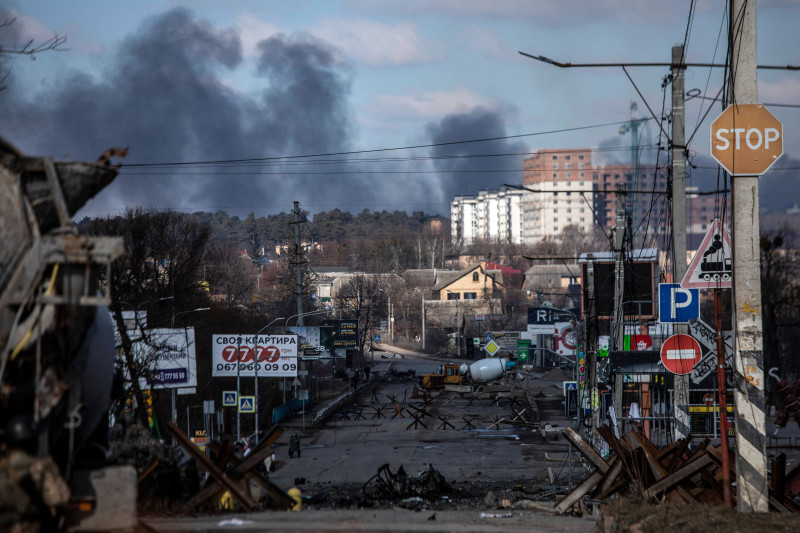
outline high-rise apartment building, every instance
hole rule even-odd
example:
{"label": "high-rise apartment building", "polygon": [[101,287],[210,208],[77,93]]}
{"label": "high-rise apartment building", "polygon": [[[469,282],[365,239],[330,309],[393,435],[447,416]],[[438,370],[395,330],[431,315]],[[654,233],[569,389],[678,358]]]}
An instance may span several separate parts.
{"label": "high-rise apartment building", "polygon": [[498,190],[483,190],[478,192],[477,196],[456,196],[451,204],[451,233],[453,241],[463,244],[470,244],[481,239],[514,243],[518,244],[522,242],[522,199],[525,193],[521,190],[504,187]]}
{"label": "high-rise apartment building", "polygon": [[595,207],[595,179],[590,149],[561,149],[559,150],[541,150],[523,161],[523,186],[536,191],[526,194],[523,206],[523,242],[534,245],[542,239],[556,237],[567,225],[576,225],[584,232],[591,233],[594,225],[592,212]]}

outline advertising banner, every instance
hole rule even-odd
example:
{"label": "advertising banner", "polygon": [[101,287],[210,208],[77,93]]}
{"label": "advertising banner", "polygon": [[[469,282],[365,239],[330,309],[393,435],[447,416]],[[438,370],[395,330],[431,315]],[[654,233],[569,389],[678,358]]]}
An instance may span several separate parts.
{"label": "advertising banner", "polygon": [[246,335],[232,334],[225,335],[212,335],[212,377],[236,377],[238,372],[239,377],[256,377],[256,365],[258,365],[257,373],[259,377],[293,377],[297,375],[298,335],[260,335],[256,338],[253,334]]}
{"label": "advertising banner", "polygon": [[358,320],[338,320],[336,323],[336,331],[333,338],[333,348],[354,348],[358,347],[359,334]]}
{"label": "advertising banner", "polygon": [[332,357],[330,349],[333,343],[333,338],[334,328],[326,326],[294,326],[287,329],[292,333],[298,335],[299,346],[298,353],[301,359],[328,359]]}
{"label": "advertising banner", "polygon": [[195,337],[194,328],[185,328],[175,329],[163,328],[161,329],[136,330],[133,336],[132,350],[134,359],[140,368],[147,369],[144,376],[140,376],[140,387],[157,389],[197,387],[197,380],[195,349]]}

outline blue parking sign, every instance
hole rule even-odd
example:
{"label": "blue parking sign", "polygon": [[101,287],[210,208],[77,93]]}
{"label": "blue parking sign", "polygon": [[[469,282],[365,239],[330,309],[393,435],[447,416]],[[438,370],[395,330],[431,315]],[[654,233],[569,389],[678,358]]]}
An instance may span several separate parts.
{"label": "blue parking sign", "polygon": [[664,323],[687,323],[692,319],[700,317],[699,289],[692,289],[682,288],[678,283],[661,283],[659,286],[659,322]]}

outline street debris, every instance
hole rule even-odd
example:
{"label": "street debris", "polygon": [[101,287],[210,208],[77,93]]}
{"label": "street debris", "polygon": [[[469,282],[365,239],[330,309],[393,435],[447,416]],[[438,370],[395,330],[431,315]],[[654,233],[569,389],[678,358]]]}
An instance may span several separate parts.
{"label": "street debris", "polygon": [[405,371],[398,371],[396,368],[392,367],[381,376],[381,382],[389,384],[403,382],[416,382],[416,369],[409,369]]}
{"label": "street debris", "polygon": [[414,496],[427,499],[439,498],[444,494],[454,491],[443,475],[436,470],[432,465],[413,476],[408,476],[402,465],[393,473],[388,463],[381,466],[376,474],[369,479],[364,485],[362,491],[365,497],[369,499],[390,499],[405,498]]}
{"label": "street debris", "polygon": [[483,512],[478,516],[481,518],[509,518],[513,516],[513,513],[491,513]]}
{"label": "street debris", "polygon": [[241,526],[252,525],[254,522],[251,520],[245,520],[236,518],[221,520],[218,524],[219,527],[232,526]]}
{"label": "street debris", "polygon": [[[710,439],[706,439],[690,450],[691,435],[660,449],[642,433],[634,430],[618,439],[609,427],[601,426],[597,431],[614,453],[608,460],[602,457],[571,427],[563,431],[564,435],[594,467],[594,471],[578,486],[556,504],[553,511],[563,515],[590,493],[592,502],[601,502],[616,494],[632,496],[647,502],[676,504],[680,505],[701,503],[720,505],[724,503],[724,490],[721,446],[710,446]],[[781,458],[773,460],[769,502],[770,510],[780,512],[799,512],[800,508],[796,487],[800,478],[800,462],[786,471],[784,454]],[[729,460],[731,479],[735,480],[735,460],[732,454]],[[731,490],[731,498],[735,501],[735,490]]]}

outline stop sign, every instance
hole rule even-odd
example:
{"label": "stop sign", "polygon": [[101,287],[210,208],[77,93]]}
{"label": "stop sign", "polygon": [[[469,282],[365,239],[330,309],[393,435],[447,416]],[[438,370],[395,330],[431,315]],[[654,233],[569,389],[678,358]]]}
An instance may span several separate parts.
{"label": "stop sign", "polygon": [[691,373],[693,366],[700,361],[702,355],[700,346],[697,340],[688,335],[679,334],[669,337],[663,344],[661,350],[661,360],[664,365],[670,372],[681,375]]}
{"label": "stop sign", "polygon": [[783,153],[783,134],[782,123],[776,118],[762,104],[729,105],[711,124],[711,155],[732,175],[760,175],[767,171]]}

